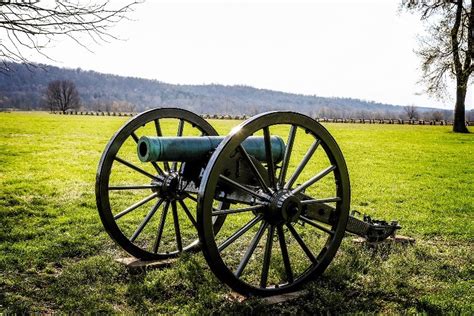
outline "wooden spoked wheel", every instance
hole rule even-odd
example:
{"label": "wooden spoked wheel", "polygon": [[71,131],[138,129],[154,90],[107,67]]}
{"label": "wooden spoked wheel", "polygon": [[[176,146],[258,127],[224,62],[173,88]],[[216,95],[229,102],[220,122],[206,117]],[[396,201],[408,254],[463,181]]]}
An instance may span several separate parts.
{"label": "wooden spoked wheel", "polygon": [[[321,274],[330,263],[339,247],[347,224],[350,202],[350,188],[348,171],[341,151],[333,138],[323,126],[307,116],[291,112],[269,112],[252,118],[237,126],[220,144],[213,154],[203,175],[198,197],[198,224],[203,253],[211,269],[219,279],[237,292],[249,295],[267,296],[295,290],[307,281]],[[264,136],[266,161],[260,162],[250,156],[241,145],[249,136]],[[271,149],[273,136],[280,136],[285,142],[285,149],[280,162],[276,161]],[[309,213],[315,211],[315,206],[331,211],[327,222],[319,222]],[[213,219],[218,215],[225,215],[226,219],[219,231],[215,231]],[[223,202],[227,204],[225,208],[218,208]]]}
{"label": "wooden spoked wheel", "polygon": [[[167,108],[149,110],[138,115],[123,125],[108,143],[99,163],[96,180],[96,201],[101,220],[110,237],[127,252],[135,257],[148,260],[174,257],[184,251],[199,250],[199,244],[195,211],[197,200],[197,184],[184,181],[182,174],[184,163],[178,162],[154,162],[142,163],[137,156],[137,142],[141,136],[216,136],[217,132],[212,126],[198,115],[182,109]],[[220,225],[223,220],[222,216],[213,220],[216,225]]]}

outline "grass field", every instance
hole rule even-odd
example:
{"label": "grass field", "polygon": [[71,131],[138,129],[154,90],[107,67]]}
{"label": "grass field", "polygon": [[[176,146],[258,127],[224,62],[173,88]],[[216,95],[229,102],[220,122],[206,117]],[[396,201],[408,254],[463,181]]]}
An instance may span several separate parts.
{"label": "grass field", "polygon": [[[227,299],[230,291],[213,276],[201,254],[183,256],[169,268],[133,274],[113,259],[124,255],[106,234],[97,214],[94,191],[95,175],[100,156],[109,138],[127,119],[119,117],[62,116],[44,113],[0,113],[0,312],[90,312],[207,314],[212,313],[289,313],[310,314],[320,311],[339,313],[374,312],[391,313],[413,312],[474,314],[474,134],[453,134],[449,127],[437,126],[326,124],[342,149],[349,169],[352,189],[352,209],[388,220],[398,219],[403,227],[401,234],[416,238],[415,246],[394,246],[372,250],[353,243],[350,237],[345,239],[335,259],[321,278],[309,284],[305,296],[284,304],[265,306],[258,300],[251,299],[240,304]],[[224,135],[238,122],[221,120],[210,122]]]}

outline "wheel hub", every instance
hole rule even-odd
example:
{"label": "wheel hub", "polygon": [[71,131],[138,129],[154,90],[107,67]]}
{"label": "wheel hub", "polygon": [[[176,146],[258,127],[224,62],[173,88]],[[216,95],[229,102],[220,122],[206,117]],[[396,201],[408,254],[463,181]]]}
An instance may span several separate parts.
{"label": "wheel hub", "polygon": [[171,172],[165,176],[161,183],[157,186],[156,192],[159,192],[160,197],[170,200],[182,199],[183,195],[183,191],[184,192],[181,188],[181,179],[180,175],[176,172]]}
{"label": "wheel hub", "polygon": [[300,199],[293,195],[290,191],[286,190],[280,190],[275,193],[272,197],[268,206],[264,211],[264,217],[267,222],[274,225],[288,223],[296,221],[301,214],[302,206]]}

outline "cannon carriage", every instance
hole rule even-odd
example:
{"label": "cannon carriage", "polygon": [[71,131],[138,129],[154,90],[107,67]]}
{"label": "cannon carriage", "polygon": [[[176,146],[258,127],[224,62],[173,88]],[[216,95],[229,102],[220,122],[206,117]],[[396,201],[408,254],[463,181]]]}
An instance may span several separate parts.
{"label": "cannon carriage", "polygon": [[115,242],[134,257],[145,260],[160,260],[178,256],[183,252],[202,251],[209,266],[215,275],[234,290],[245,295],[267,296],[296,290],[303,284],[323,273],[334,257],[347,231],[373,241],[382,241],[400,228],[396,222],[389,223],[350,215],[350,184],[348,171],[342,152],[334,139],[321,124],[302,114],[286,111],[267,112],[251,118],[234,127],[226,137],[220,136],[210,124],[198,115],[182,109],[162,108],[144,112],[128,121],[110,140],[100,160],[96,182],[96,198],[100,217],[106,230]]}

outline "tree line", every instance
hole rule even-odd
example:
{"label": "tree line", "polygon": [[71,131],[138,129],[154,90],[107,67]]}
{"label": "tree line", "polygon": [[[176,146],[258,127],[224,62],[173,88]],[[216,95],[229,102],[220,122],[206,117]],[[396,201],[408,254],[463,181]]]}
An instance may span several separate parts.
{"label": "tree line", "polygon": [[[63,113],[74,110],[86,110],[93,111],[97,113],[102,112],[110,113],[111,112],[124,112],[128,113],[136,111],[137,106],[125,101],[121,102],[115,101],[102,103],[98,102],[88,106],[81,105],[79,93],[74,83],[69,80],[54,80],[48,84],[43,96],[44,103],[51,112],[59,111]],[[424,111],[412,105],[401,108],[399,113],[391,112],[360,110],[353,112],[346,112],[340,111],[327,107],[323,107],[317,111],[312,111],[308,114],[313,117],[332,119],[367,119],[372,120],[395,119],[421,120],[432,121],[453,120],[453,115],[452,111],[446,110],[438,110]],[[474,121],[474,111],[470,111],[466,118]],[[257,114],[259,110],[255,110],[251,115]],[[211,115],[217,113],[204,113]]]}
{"label": "tree line", "polygon": [[[0,108],[41,109],[50,109],[45,101],[44,93],[50,82],[58,80],[68,80],[74,82],[80,94],[81,103],[80,107],[85,110],[111,112],[140,112],[149,108],[174,106],[188,109],[194,112],[202,114],[209,113],[223,115],[237,115],[246,114],[250,115],[271,110],[295,110],[309,115],[313,117],[344,118],[360,117],[368,119],[372,116],[388,118],[398,118],[404,111],[402,106],[351,98],[331,97],[323,97],[315,95],[301,95],[243,86],[201,85],[177,85],[169,84],[158,81],[104,74],[78,69],[67,69],[44,65],[40,67],[28,70],[20,64],[10,63],[9,67],[12,71],[7,75],[0,75]],[[424,113],[438,110],[433,108],[419,108],[420,116]]]}

